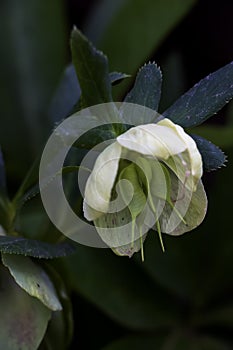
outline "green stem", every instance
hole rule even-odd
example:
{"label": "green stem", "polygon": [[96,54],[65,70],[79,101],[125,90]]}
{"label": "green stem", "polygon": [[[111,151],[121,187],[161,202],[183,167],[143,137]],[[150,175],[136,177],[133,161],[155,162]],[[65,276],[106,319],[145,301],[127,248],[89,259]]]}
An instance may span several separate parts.
{"label": "green stem", "polygon": [[142,227],[140,227],[140,239],[141,253],[141,257],[143,263],[144,261],[144,249],[143,245],[142,232]]}
{"label": "green stem", "polygon": [[132,233],[131,238],[132,236],[131,241],[131,248],[133,248],[135,236],[135,219],[132,219]]}
{"label": "green stem", "polygon": [[187,226],[187,223],[179,212],[176,208],[171,201],[168,201],[169,204],[172,208],[183,223]]}
{"label": "green stem", "polygon": [[163,242],[162,236],[161,229],[160,225],[159,220],[157,217],[157,213],[155,208],[154,205],[150,192],[148,192],[148,196],[151,207],[155,215],[156,219],[156,225],[158,233],[161,246],[163,252],[165,252],[165,248]]}

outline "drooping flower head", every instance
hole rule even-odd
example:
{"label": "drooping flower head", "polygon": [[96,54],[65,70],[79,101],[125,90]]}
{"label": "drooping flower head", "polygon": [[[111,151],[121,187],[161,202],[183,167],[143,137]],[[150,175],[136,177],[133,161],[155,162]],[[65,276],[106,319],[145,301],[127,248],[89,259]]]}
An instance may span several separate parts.
{"label": "drooping flower head", "polygon": [[140,249],[149,229],[158,231],[162,245],[163,246],[161,232],[174,235],[178,235],[191,230],[201,223],[206,213],[207,201],[204,189],[201,180],[203,169],[201,156],[193,139],[178,125],[168,119],[164,119],[155,124],[147,124],[134,127],[117,137],[116,141],[110,145],[100,154],[95,163],[93,170],[86,183],[84,203],[84,215],[87,220],[93,221],[102,240],[118,254],[130,256]]}

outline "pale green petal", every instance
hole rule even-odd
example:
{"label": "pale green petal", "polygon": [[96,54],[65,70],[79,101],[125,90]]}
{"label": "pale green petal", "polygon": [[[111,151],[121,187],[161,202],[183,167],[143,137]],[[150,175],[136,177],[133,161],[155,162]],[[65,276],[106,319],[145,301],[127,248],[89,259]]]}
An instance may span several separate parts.
{"label": "pale green petal", "polygon": [[97,231],[103,241],[111,248],[117,248],[124,245],[131,244],[132,238],[132,218],[129,210],[126,206],[123,210],[104,214],[96,220],[94,222]]}
{"label": "pale green petal", "polygon": [[[159,220],[160,222],[162,232],[172,235],[180,235],[184,233],[192,230],[201,224],[206,214],[207,206],[207,199],[203,185],[200,179],[195,192],[190,191],[177,179],[175,175],[171,172],[170,174],[172,187],[171,192],[171,199],[175,209],[167,202],[166,203],[162,213]],[[182,216],[183,220],[180,220]],[[156,226],[154,229],[156,230]]]}
{"label": "pale green petal", "polygon": [[200,178],[192,176],[192,172],[190,155],[187,150],[186,151],[178,155],[173,156],[168,158],[168,159],[163,161],[166,166],[172,170],[179,179],[184,185],[185,187],[191,191],[195,191]]}
{"label": "pale green petal", "polygon": [[[131,213],[127,207],[122,210],[118,212],[112,213],[107,213],[103,215],[96,220],[94,222],[97,231],[102,240],[118,255],[131,257],[135,253],[142,249],[142,246],[147,234],[148,230],[143,227],[143,220],[141,223],[140,217],[138,222],[136,218],[135,227],[135,237],[132,243],[132,227],[133,223]],[[143,254],[142,257],[143,260]]]}
{"label": "pale green petal", "polygon": [[98,157],[96,161],[92,172],[87,181],[85,189],[84,203],[84,215],[87,220],[93,220],[103,213],[107,213],[111,196],[111,192],[117,175],[120,157],[121,155],[121,146],[116,142],[106,148]]}
{"label": "pale green petal", "polygon": [[[133,245],[130,243],[126,245],[115,248],[112,248],[113,252],[118,255],[121,256],[125,256],[132,257],[133,254],[143,249],[143,244],[146,238],[147,234],[145,234],[140,238],[139,238],[133,242]],[[142,260],[144,260],[144,255],[142,251]]]}
{"label": "pale green petal", "polygon": [[[120,187],[121,195],[125,203],[129,203],[128,206],[130,212],[132,216],[133,220],[141,213],[146,204],[146,197],[140,184],[135,165],[133,163],[123,169],[119,177],[119,181],[124,179],[128,181],[120,181]],[[131,193],[129,190],[129,182],[133,187],[133,195],[131,199],[130,197]]]}
{"label": "pale green petal", "polygon": [[117,141],[119,144],[127,149],[134,151],[147,156],[153,156],[163,160],[167,159],[171,156],[184,152],[187,147],[185,142],[178,134],[174,129],[170,127],[157,124],[148,124],[144,125],[133,127],[123,134],[117,137]]}

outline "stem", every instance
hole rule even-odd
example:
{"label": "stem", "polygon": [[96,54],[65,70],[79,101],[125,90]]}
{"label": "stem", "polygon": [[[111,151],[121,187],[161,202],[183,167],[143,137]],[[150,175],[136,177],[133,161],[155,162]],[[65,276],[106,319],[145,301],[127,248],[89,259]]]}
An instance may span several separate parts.
{"label": "stem", "polygon": [[150,192],[148,192],[148,195],[149,201],[156,218],[156,225],[158,233],[161,246],[163,252],[165,252],[165,248],[163,242],[162,236],[161,229],[160,225],[159,220],[157,217],[156,209],[155,209],[154,205]]}
{"label": "stem", "polygon": [[169,202],[168,202],[177,215],[186,226],[187,226],[187,223],[179,212],[170,200]]}
{"label": "stem", "polygon": [[142,229],[140,226],[140,239],[141,253],[141,257],[143,263],[144,261],[144,251],[143,244],[142,233]]}
{"label": "stem", "polygon": [[132,238],[131,243],[131,248],[133,248],[135,235],[135,230],[134,232],[135,228],[135,219],[133,219],[132,222],[132,234],[131,238],[132,236],[131,240]]}

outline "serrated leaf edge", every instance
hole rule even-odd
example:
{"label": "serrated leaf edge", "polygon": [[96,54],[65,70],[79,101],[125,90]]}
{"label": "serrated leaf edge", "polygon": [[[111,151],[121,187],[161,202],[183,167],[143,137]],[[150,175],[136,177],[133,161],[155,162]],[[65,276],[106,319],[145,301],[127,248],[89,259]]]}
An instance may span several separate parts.
{"label": "serrated leaf edge", "polygon": [[[223,165],[217,166],[219,167],[209,169],[205,169],[206,172],[216,171],[217,170],[223,168],[221,167],[226,167],[226,163],[228,162],[228,157],[225,153],[221,148],[210,141],[211,140],[205,139],[205,141],[206,141],[210,144],[214,145],[223,155],[224,156],[224,160],[222,164]],[[192,135],[193,134],[189,135],[192,136]],[[197,147],[199,150],[198,146]],[[199,151],[201,154],[200,150]],[[198,134],[197,136],[199,136]]]}

